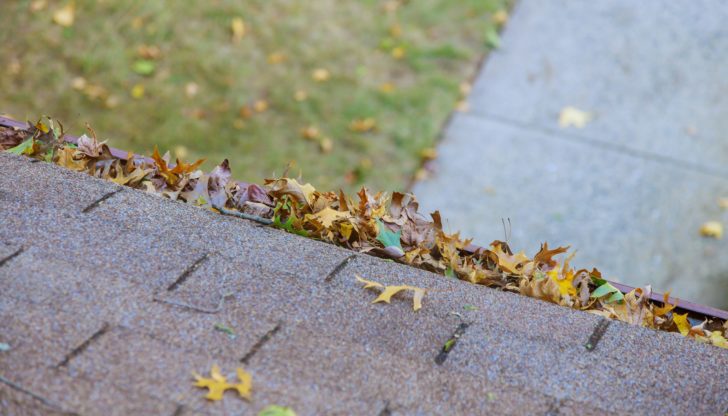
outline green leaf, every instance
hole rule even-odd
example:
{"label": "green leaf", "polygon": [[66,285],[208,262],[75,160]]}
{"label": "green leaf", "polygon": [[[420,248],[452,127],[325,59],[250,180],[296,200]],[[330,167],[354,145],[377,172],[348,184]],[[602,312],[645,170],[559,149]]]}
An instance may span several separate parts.
{"label": "green leaf", "polygon": [[132,69],[135,73],[146,76],[153,74],[156,68],[156,65],[154,61],[141,59],[143,60],[138,60],[133,63]]}
{"label": "green leaf", "polygon": [[291,408],[282,406],[274,405],[270,405],[262,409],[258,414],[258,416],[296,416],[296,414]]}
{"label": "green leaf", "polygon": [[34,139],[31,137],[18,145],[12,148],[6,150],[7,152],[12,153],[18,155],[22,155],[24,154],[29,156],[33,154],[34,144]]}
{"label": "green leaf", "polygon": [[501,45],[501,41],[499,33],[495,27],[491,27],[486,30],[485,38],[487,46],[494,49],[498,49]]}
{"label": "green leaf", "polygon": [[624,299],[624,294],[620,291],[618,291],[614,293],[607,299],[608,304],[609,303],[625,300]]}
{"label": "green leaf", "polygon": [[443,349],[444,352],[449,352],[454,346],[456,342],[456,340],[455,338],[451,338],[444,344]]}
{"label": "green leaf", "polygon": [[389,229],[385,227],[381,220],[377,219],[376,221],[378,226],[379,232],[376,239],[382,243],[385,248],[390,247],[394,247],[399,248],[400,251],[404,252],[401,245],[400,241],[401,235],[401,231],[395,232],[390,231]]}
{"label": "green leaf", "polygon": [[236,335],[233,330],[229,327],[225,325],[221,324],[214,324],[214,329],[227,334],[231,339],[235,339]]}
{"label": "green leaf", "polygon": [[444,273],[446,277],[452,278],[456,278],[456,275],[454,271],[451,267],[448,267],[445,271]]}
{"label": "green leaf", "polygon": [[463,308],[464,310],[469,311],[476,311],[479,309],[475,306],[471,305],[464,305]]}
{"label": "green leaf", "polygon": [[593,291],[590,298],[599,298],[607,295],[612,294],[607,300],[607,302],[611,302],[620,301],[624,299],[624,295],[615,287],[609,283],[605,281],[604,283]]}

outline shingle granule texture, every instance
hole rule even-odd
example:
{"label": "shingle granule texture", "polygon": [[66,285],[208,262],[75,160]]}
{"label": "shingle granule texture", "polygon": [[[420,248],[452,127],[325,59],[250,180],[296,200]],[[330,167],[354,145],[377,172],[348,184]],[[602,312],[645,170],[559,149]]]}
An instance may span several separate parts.
{"label": "shingle granule texture", "polygon": [[[20,157],[0,153],[0,261],[5,260],[0,267],[0,340],[11,348],[0,353],[0,414],[179,415],[254,415],[269,404],[290,405],[299,415],[357,415],[602,414],[719,415],[728,411],[728,351],[677,336],[612,321],[592,350],[584,348],[603,318],[520,296],[461,282],[359,253],[332,274],[353,252],[243,220],[209,212]],[[206,402],[203,391],[192,386],[192,371],[207,374],[212,364],[218,364],[229,377],[241,365],[253,375],[253,398],[249,403],[228,392],[221,402]],[[409,295],[396,296],[391,305],[370,304],[377,294],[362,289],[356,274],[388,284],[406,284],[429,288],[421,311],[414,313]],[[466,323],[454,347],[442,356],[443,345]],[[220,324],[232,329],[234,336],[216,329]]]}

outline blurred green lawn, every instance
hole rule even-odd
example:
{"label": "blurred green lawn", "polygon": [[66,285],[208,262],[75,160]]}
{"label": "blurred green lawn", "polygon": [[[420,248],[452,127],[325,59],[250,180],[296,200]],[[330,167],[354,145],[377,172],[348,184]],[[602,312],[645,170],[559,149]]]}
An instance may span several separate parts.
{"label": "blurred green lawn", "polygon": [[[53,15],[70,1],[0,1],[0,112],[22,119],[37,119],[42,113],[60,119],[72,134],[82,134],[87,122],[115,147],[148,154],[155,145],[190,158],[205,157],[207,168],[229,157],[235,178],[259,182],[274,172],[281,173],[289,162],[296,161],[292,173],[302,172],[304,178],[321,188],[352,189],[362,183],[377,189],[403,189],[419,166],[422,152],[433,146],[443,122],[462,97],[461,87],[473,74],[493,38],[494,24],[490,15],[506,6],[508,0],[422,0],[400,1],[362,0],[263,0],[247,1],[75,0],[74,23],[66,28],[53,22]],[[373,118],[377,127],[367,132],[351,131],[352,120]],[[235,42],[230,22],[237,17],[244,22],[245,35]],[[327,81],[314,81],[312,72],[323,68],[331,75]],[[310,126],[318,128],[318,136],[310,128],[307,140],[301,131]]]}

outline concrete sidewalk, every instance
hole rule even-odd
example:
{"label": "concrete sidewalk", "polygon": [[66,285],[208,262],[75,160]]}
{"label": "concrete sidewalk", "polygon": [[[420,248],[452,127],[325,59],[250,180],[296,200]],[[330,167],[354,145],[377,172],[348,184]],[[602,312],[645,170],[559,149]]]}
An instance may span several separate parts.
{"label": "concrete sidewalk", "polygon": [[[728,240],[706,240],[697,233],[702,223],[718,219],[728,226],[728,211],[721,211],[716,200],[728,194],[728,5],[722,1],[628,1],[590,2],[546,0],[523,0],[518,3],[503,35],[502,48],[490,54],[469,98],[470,112],[456,114],[447,128],[431,178],[413,187],[425,210],[440,209],[452,229],[458,229],[481,245],[504,237],[502,218],[512,221],[511,246],[534,254],[543,240],[553,245],[570,244],[579,250],[574,264],[579,267],[597,266],[607,277],[633,285],[652,284],[657,291],[672,290],[673,295],[723,308],[728,307]],[[569,105],[594,114],[594,119],[582,129],[558,127],[559,112]]]}

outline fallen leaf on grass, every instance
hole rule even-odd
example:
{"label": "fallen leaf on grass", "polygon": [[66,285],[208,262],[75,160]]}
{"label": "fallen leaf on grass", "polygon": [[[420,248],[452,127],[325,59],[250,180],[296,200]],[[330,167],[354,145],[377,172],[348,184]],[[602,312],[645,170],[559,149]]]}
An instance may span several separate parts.
{"label": "fallen leaf on grass", "polygon": [[373,130],[376,126],[376,120],[373,118],[364,118],[362,119],[355,119],[350,123],[349,127],[351,131],[358,132],[367,132]]}
{"label": "fallen leaf on grass", "polygon": [[151,60],[145,59],[141,59],[135,61],[132,66],[132,70],[136,73],[140,75],[148,76],[154,73],[156,66],[155,62]]}
{"label": "fallen leaf on grass", "polygon": [[305,101],[308,97],[308,95],[306,91],[302,90],[297,90],[294,94],[294,100],[298,102],[300,102]]}
{"label": "fallen leaf on grass", "polygon": [[296,416],[296,414],[291,408],[282,406],[274,405],[269,405],[259,412],[257,416]]}
{"label": "fallen leaf on grass", "polygon": [[502,26],[506,24],[509,18],[508,12],[504,10],[499,10],[492,15],[491,20],[497,25]]}
{"label": "fallen leaf on grass", "polygon": [[314,141],[320,137],[320,133],[319,129],[315,126],[308,126],[300,130],[301,136],[305,139]]}
{"label": "fallen leaf on grass", "polygon": [[330,153],[333,149],[333,140],[327,137],[323,137],[319,142],[319,146],[322,153],[326,154]]}
{"label": "fallen leaf on grass", "polygon": [[326,69],[322,68],[316,68],[312,73],[312,79],[318,82],[324,82],[330,79],[330,72]]}
{"label": "fallen leaf on grass", "polygon": [[386,286],[374,281],[364,279],[357,275],[356,274],[356,279],[360,282],[364,283],[364,289],[371,289],[375,288],[382,289],[380,295],[371,303],[376,303],[381,302],[390,303],[392,297],[398,293],[405,290],[411,290],[413,293],[413,310],[418,311],[422,306],[422,300],[427,289],[405,285],[393,286]]}
{"label": "fallen leaf on grass", "polygon": [[485,37],[486,37],[486,45],[494,49],[498,49],[501,45],[501,41],[499,33],[495,27],[491,27],[487,29]]}
{"label": "fallen leaf on grass", "polygon": [[588,112],[581,110],[571,106],[567,106],[562,109],[559,115],[559,126],[562,128],[572,127],[581,128],[585,127],[592,119],[592,114]]}
{"label": "fallen leaf on grass", "polygon": [[245,25],[243,19],[239,17],[234,17],[231,22],[231,26],[232,38],[235,43],[239,42],[244,37],[245,33]]}
{"label": "fallen leaf on grass", "polygon": [[75,16],[75,5],[73,1],[71,1],[61,8],[55,11],[53,15],[53,22],[60,26],[65,27],[70,27],[74,24]]}
{"label": "fallen leaf on grass", "polygon": [[717,239],[722,239],[723,235],[723,226],[721,222],[715,221],[710,221],[703,224],[700,229],[700,234],[705,237],[709,237]]}
{"label": "fallen leaf on grass", "polygon": [[276,65],[282,63],[286,60],[286,55],[281,52],[276,52],[268,55],[267,60],[269,64]]}
{"label": "fallen leaf on grass", "polygon": [[252,385],[252,376],[241,368],[237,368],[237,375],[240,382],[235,384],[228,383],[226,378],[220,373],[220,369],[217,365],[213,365],[210,372],[211,376],[210,378],[203,377],[195,372],[192,373],[196,380],[194,384],[195,387],[206,388],[209,390],[205,398],[212,401],[216,401],[221,400],[225,391],[231,389],[236,390],[241,397],[250,401],[250,393]]}
{"label": "fallen leaf on grass", "polygon": [[145,86],[141,84],[137,84],[132,87],[130,94],[135,99],[140,99],[144,96],[145,90]]}

